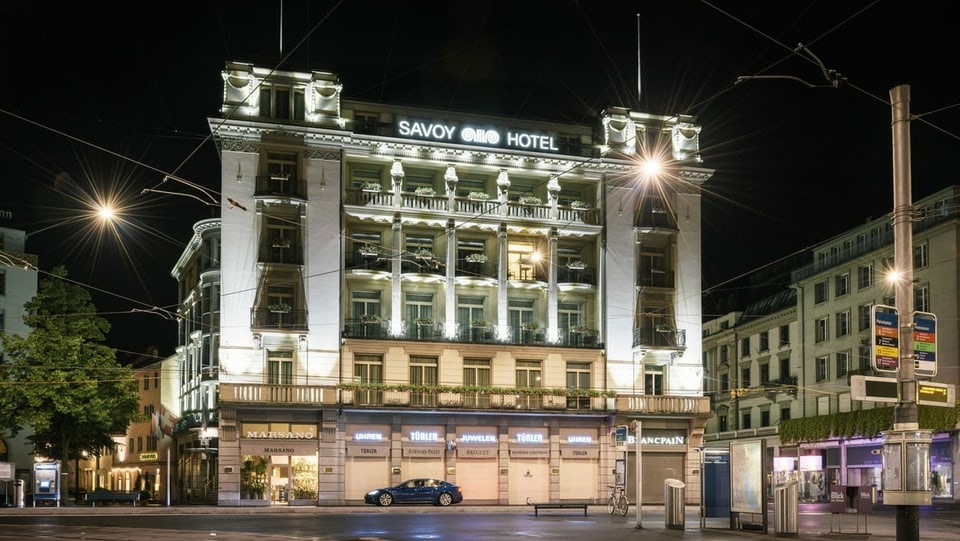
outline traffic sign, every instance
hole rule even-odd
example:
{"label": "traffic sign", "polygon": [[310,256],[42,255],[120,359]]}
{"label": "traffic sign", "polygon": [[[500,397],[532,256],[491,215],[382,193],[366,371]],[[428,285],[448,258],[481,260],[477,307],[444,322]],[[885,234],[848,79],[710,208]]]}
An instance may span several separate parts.
{"label": "traffic sign", "polygon": [[899,338],[899,314],[895,307],[880,305],[874,305],[871,310],[873,323],[872,328],[872,360],[874,369],[881,372],[898,372],[900,359]]}
{"label": "traffic sign", "polygon": [[937,364],[936,360],[937,348],[936,332],[937,322],[936,315],[931,313],[915,311],[913,315],[914,324],[913,331],[913,341],[916,375],[932,377],[937,374]]}

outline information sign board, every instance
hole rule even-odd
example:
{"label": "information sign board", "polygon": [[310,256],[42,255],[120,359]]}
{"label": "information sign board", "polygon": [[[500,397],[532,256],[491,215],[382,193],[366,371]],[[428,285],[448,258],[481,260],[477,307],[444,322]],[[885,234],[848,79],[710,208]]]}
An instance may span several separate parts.
{"label": "information sign board", "polygon": [[871,310],[873,323],[872,328],[872,360],[874,369],[881,372],[897,372],[899,368],[900,357],[899,340],[899,314],[895,307],[880,305],[874,305]]}
{"label": "information sign board", "polygon": [[937,320],[935,314],[917,311],[914,314],[913,341],[916,375],[932,377],[937,374],[937,364],[936,360],[937,350],[937,341],[936,337],[937,327]]}

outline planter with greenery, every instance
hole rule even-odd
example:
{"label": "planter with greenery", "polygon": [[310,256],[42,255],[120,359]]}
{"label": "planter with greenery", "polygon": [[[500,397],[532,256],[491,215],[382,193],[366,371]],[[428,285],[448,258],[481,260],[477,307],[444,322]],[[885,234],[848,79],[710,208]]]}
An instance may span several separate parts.
{"label": "planter with greenery", "polygon": [[469,192],[468,198],[472,200],[488,200],[490,197],[488,193],[482,192]]}
{"label": "planter with greenery", "polygon": [[486,263],[488,259],[486,254],[480,253],[473,253],[466,256],[466,261],[472,263]]}
{"label": "planter with greenery", "polygon": [[415,189],[415,194],[419,196],[435,196],[436,194],[435,190],[431,187],[419,187]]}
{"label": "planter with greenery", "polygon": [[272,304],[268,306],[269,311],[276,313],[286,313],[290,312],[291,308],[290,304],[282,303]]}
{"label": "planter with greenery", "polygon": [[542,199],[538,197],[534,196],[523,196],[519,198],[519,203],[526,205],[542,205]]}

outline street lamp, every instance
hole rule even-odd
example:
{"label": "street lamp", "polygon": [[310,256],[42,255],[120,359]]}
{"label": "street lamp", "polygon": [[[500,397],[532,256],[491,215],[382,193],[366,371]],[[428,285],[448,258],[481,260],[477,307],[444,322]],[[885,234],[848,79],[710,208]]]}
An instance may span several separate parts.
{"label": "street lamp", "polygon": [[882,484],[885,504],[897,506],[896,521],[896,540],[901,541],[919,541],[919,505],[931,504],[929,472],[931,431],[919,430],[917,396],[917,385],[913,347],[913,319],[914,303],[911,277],[913,272],[911,177],[909,114],[910,90],[909,85],[900,85],[890,91],[892,112],[894,209],[893,214],[894,249],[894,265],[900,275],[895,285],[896,308],[899,315],[899,362],[897,372],[899,401],[894,409],[894,429],[884,433]]}

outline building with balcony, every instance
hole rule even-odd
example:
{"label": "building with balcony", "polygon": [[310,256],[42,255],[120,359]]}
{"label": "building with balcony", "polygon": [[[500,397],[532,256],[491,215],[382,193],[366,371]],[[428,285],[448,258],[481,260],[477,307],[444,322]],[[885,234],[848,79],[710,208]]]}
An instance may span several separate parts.
{"label": "building with balcony", "polygon": [[[32,330],[23,322],[24,305],[36,295],[38,286],[37,255],[26,253],[26,243],[27,233],[22,230],[0,227],[0,334],[8,333],[14,335],[25,336]],[[27,437],[33,433],[28,429],[21,432],[15,437],[0,430],[0,463],[5,463],[3,480],[11,487],[13,479],[23,479],[27,487],[31,486],[33,467],[32,447],[28,443]],[[12,487],[0,499],[7,504],[13,505]],[[3,346],[0,342],[0,363],[4,358]]]}
{"label": "building with balcony", "polygon": [[[714,417],[706,424],[705,447],[726,449],[732,440],[765,439],[770,450],[768,470],[776,481],[799,480],[801,501],[827,501],[830,485],[880,485],[882,442],[879,438],[832,438],[821,441],[781,443],[778,425],[784,420],[841,414],[887,406],[892,424],[894,404],[853,399],[849,382],[853,375],[886,376],[895,380],[896,374],[874,370],[871,309],[876,305],[896,306],[893,285],[885,280],[886,272],[893,269],[894,236],[890,218],[874,219],[810,248],[808,263],[791,272],[789,289],[749,305],[746,309],[704,323],[703,345],[706,394],[712,398]],[[958,374],[958,256],[960,187],[951,186],[914,202],[912,239],[914,310],[936,315],[936,373],[918,371],[919,378],[957,385],[960,381]],[[935,434],[931,447],[931,473],[935,499],[956,499],[958,437],[956,429]]]}
{"label": "building with balcony", "polygon": [[[222,158],[218,284],[211,268],[209,296],[200,287],[208,282],[194,255],[206,241],[196,237],[175,271],[181,290],[181,421],[176,432],[180,449],[197,444],[206,450],[206,485],[217,488],[218,505],[359,504],[368,490],[420,476],[445,479],[463,486],[466,504],[522,504],[527,501],[604,500],[610,483],[625,482],[634,501],[633,452],[613,445],[614,428],[638,419],[643,425],[643,502],[663,502],[663,479],[677,478],[689,483],[688,500],[698,501],[699,452],[710,405],[701,388],[700,337],[700,189],[713,173],[699,164],[699,129],[690,118],[654,116],[611,106],[592,125],[577,125],[351,101],[334,73],[273,70],[243,63],[226,64],[222,116],[208,121]],[[643,179],[637,165],[655,152],[667,160],[667,176]],[[195,308],[207,300],[210,311]]]}

